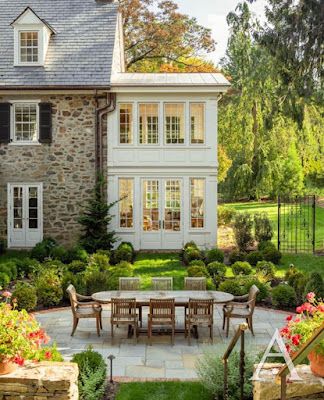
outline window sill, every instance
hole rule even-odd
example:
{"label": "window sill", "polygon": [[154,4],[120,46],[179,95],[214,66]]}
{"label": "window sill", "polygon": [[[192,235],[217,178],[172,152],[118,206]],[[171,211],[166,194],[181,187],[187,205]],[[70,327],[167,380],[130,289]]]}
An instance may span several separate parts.
{"label": "window sill", "polygon": [[39,142],[11,142],[10,141],[9,146],[39,146],[42,144]]}

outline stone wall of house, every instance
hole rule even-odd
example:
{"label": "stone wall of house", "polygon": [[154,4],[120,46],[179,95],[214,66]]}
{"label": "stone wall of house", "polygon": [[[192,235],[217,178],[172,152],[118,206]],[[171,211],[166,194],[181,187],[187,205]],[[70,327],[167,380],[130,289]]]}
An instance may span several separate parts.
{"label": "stone wall of house", "polygon": [[[51,236],[64,245],[71,245],[78,239],[80,228],[77,219],[87,201],[91,195],[95,181],[95,100],[93,96],[79,95],[44,95],[35,97],[24,96],[24,99],[39,99],[43,102],[51,102],[53,109],[52,123],[53,131],[53,140],[51,144],[27,145],[0,144],[0,237],[7,237],[7,183],[22,182],[43,182],[43,230],[44,236]],[[0,97],[0,102],[17,99],[17,96]]]}
{"label": "stone wall of house", "polygon": [[[300,381],[287,381],[287,399],[301,400],[312,399],[324,399],[324,379],[316,376],[311,371],[309,365],[298,365],[296,368],[298,374],[301,379]],[[265,364],[259,374],[260,380],[253,380],[253,400],[281,400],[280,389],[280,384],[275,379],[282,365],[280,364],[270,364]]]}
{"label": "stone wall of house", "polygon": [[78,372],[77,364],[65,362],[42,362],[37,364],[28,364],[24,367],[20,367],[12,373],[7,375],[0,375],[0,400],[49,400],[53,399],[58,400],[78,400],[78,388],[77,384]]}

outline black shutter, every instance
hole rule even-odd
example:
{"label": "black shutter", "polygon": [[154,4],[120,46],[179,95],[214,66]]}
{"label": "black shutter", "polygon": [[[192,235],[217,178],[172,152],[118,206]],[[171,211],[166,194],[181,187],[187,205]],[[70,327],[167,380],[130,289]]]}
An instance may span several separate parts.
{"label": "black shutter", "polygon": [[42,143],[51,143],[52,141],[52,107],[51,103],[40,103],[39,106],[39,142]]}
{"label": "black shutter", "polygon": [[11,104],[9,103],[0,103],[0,143],[6,143],[10,142],[10,110]]}

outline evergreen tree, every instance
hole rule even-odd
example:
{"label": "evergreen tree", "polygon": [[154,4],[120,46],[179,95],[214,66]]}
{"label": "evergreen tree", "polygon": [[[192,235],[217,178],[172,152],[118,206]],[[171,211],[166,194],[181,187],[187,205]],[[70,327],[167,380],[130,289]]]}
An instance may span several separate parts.
{"label": "evergreen tree", "polygon": [[108,229],[113,216],[110,213],[110,209],[117,203],[115,202],[108,204],[105,200],[103,195],[105,186],[104,179],[101,175],[96,184],[93,192],[93,196],[90,200],[83,214],[78,219],[79,224],[82,225],[82,233],[79,242],[82,247],[90,253],[93,253],[100,249],[112,249],[113,245],[117,240],[115,232]]}

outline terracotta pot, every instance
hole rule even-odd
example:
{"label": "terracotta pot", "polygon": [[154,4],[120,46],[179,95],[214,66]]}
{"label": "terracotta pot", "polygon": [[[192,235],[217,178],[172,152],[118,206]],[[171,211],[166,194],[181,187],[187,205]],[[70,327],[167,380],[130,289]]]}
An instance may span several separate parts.
{"label": "terracotta pot", "polygon": [[316,375],[324,378],[324,356],[320,354],[318,354],[314,351],[313,351],[309,353],[308,358],[310,362],[310,367],[312,372]]}
{"label": "terracotta pot", "polygon": [[15,363],[10,361],[0,361],[0,375],[4,375],[9,374],[16,370],[18,367],[19,366]]}

